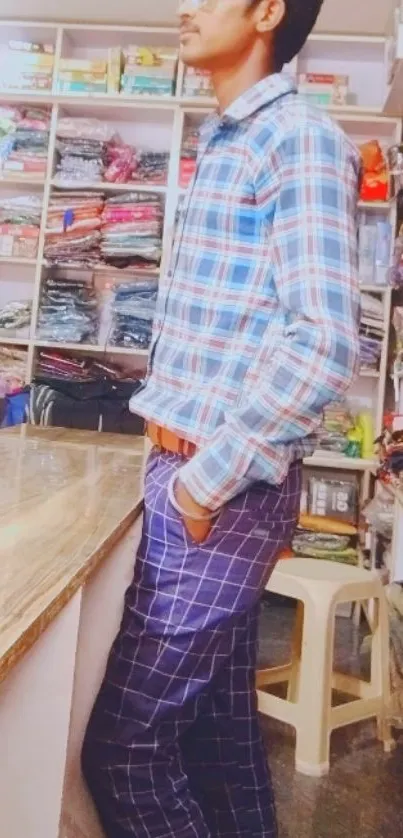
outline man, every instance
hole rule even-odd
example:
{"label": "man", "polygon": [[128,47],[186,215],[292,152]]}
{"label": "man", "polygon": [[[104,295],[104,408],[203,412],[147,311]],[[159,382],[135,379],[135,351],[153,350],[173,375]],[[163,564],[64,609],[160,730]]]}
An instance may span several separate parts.
{"label": "man", "polygon": [[127,593],[122,624],[88,728],[83,754],[83,768],[108,838],[228,838],[273,838],[277,834],[272,790],[258,723],[254,683],[258,603],[280,550],[290,542],[298,515],[302,458],[311,453],[324,406],[344,395],[354,375],[357,357],[358,295],[355,223],[359,162],[355,149],[328,117],[298,99],[292,81],[278,72],[301,49],[315,22],[323,0],[194,0],[181,5],[181,56],[186,64],[211,71],[220,109],[201,130],[197,167],[180,220],[170,269],[161,284],[146,388],[133,399],[132,408],[146,419],[154,447],[147,468],[143,536],[132,583]]}

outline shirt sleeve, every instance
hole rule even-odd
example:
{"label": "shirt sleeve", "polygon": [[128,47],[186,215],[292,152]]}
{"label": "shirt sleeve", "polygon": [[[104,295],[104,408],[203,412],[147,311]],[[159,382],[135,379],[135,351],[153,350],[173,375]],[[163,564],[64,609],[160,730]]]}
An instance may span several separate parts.
{"label": "shirt sleeve", "polygon": [[277,485],[285,478],[284,463],[289,463],[289,447],[318,430],[325,405],[344,396],[355,374],[358,360],[359,292],[357,264],[357,204],[360,169],[358,153],[342,132],[330,125],[306,124],[292,130],[279,143],[274,158],[260,168],[255,184],[257,207],[267,219],[268,259],[286,324],[284,338],[271,356],[267,370],[263,370],[250,403],[226,414],[225,420],[206,445],[180,470],[180,479],[196,502],[212,510],[217,509],[258,479]]}

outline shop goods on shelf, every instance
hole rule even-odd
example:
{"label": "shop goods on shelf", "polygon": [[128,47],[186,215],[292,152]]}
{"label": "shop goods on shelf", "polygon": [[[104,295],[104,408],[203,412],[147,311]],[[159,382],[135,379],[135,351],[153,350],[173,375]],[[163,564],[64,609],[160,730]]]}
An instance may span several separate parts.
{"label": "shop goods on shelf", "polygon": [[370,223],[360,221],[359,228],[359,275],[360,283],[364,285],[377,285],[382,286],[388,284],[390,277],[390,271],[393,230],[391,223],[388,221],[377,221]]}
{"label": "shop goods on shelf", "polygon": [[198,97],[209,98],[214,97],[214,92],[211,80],[211,75],[205,71],[192,68],[186,68],[184,75],[183,88],[183,96],[186,98]]}
{"label": "shop goods on shelf", "polygon": [[162,249],[163,208],[161,197],[151,193],[130,192],[115,196],[106,199],[101,220],[101,240],[100,244],[101,256],[107,264],[123,268],[141,265],[151,267],[160,265]]}
{"label": "shop goods on shelf", "polygon": [[59,92],[72,94],[77,93],[97,93],[102,94],[107,92],[107,85],[108,73],[106,60],[93,60],[61,58],[59,62],[59,67],[57,83],[57,88]]}
{"label": "shop goods on shelf", "polygon": [[140,281],[134,282],[120,283],[112,288],[111,313],[111,332],[107,342],[111,346],[134,348],[145,350],[150,346],[152,334],[152,328],[156,305],[158,285],[156,281]]}
{"label": "shop goods on shelf", "polygon": [[46,172],[48,152],[50,121],[50,115],[48,110],[44,108],[0,105],[0,177],[5,178],[20,175],[21,177],[44,178]]}
{"label": "shop goods on shelf", "polygon": [[44,281],[41,296],[37,327],[37,339],[56,343],[97,344],[99,325],[99,313],[97,296],[91,282],[83,280],[70,280],[62,278],[47,277]]}
{"label": "shop goods on shelf", "polygon": [[181,188],[186,188],[189,184],[196,171],[196,166],[198,145],[199,135],[197,130],[191,127],[185,128],[181,151],[179,184]]}
{"label": "shop goods on shelf", "polygon": [[363,412],[354,416],[347,402],[329,404],[323,412],[323,422],[318,434],[318,451],[344,455],[345,457],[370,459],[373,455],[374,445],[374,433],[373,424],[370,414]]}
{"label": "shop goods on shelf", "polygon": [[178,50],[170,47],[145,47],[133,45],[125,50],[123,60],[123,73],[121,77],[121,92],[126,94],[147,95],[153,95],[167,97],[174,95],[175,91],[176,74],[178,55]]}
{"label": "shop goods on shelf", "polygon": [[383,344],[385,335],[384,312],[384,306],[382,302],[373,295],[361,292],[361,299],[360,340],[360,356],[361,370],[378,370],[383,348]]}
{"label": "shop goods on shelf", "polygon": [[301,95],[313,104],[323,106],[343,106],[347,104],[349,88],[349,77],[346,75],[342,75],[322,73],[300,73],[298,76],[298,90]]}
{"label": "shop goods on shelf", "polygon": [[6,337],[21,338],[28,337],[31,321],[32,305],[32,301],[12,301],[0,306],[0,338],[6,336]]}
{"label": "shop goods on shelf", "polygon": [[129,373],[124,368],[114,364],[99,362],[89,357],[78,358],[70,355],[48,351],[38,353],[35,377],[31,387],[30,406],[30,419],[34,424],[67,427],[116,433],[144,434],[144,423],[142,419],[130,413],[128,405],[131,395],[143,386],[141,374],[133,371]]}
{"label": "shop goods on shelf", "polygon": [[18,257],[30,259],[34,259],[37,254],[42,207],[42,200],[40,196],[34,195],[21,195],[10,198],[0,196],[0,257]]}
{"label": "shop goods on shelf", "polygon": [[64,191],[62,192],[53,192],[50,197],[45,238],[44,257],[51,263],[62,264],[67,263],[97,264],[100,260],[100,238],[101,218],[104,202],[102,194],[89,191]]}
{"label": "shop goods on shelf", "polygon": [[127,183],[134,182],[147,185],[166,185],[167,181],[170,153],[166,151],[159,151],[137,148],[123,141],[110,125],[97,119],[64,117],[60,119],[57,126],[56,148],[58,155],[58,159],[54,182],[60,186],[77,184],[88,185],[99,183]]}
{"label": "shop goods on shelf", "polygon": [[[27,91],[31,92],[48,91],[52,89],[54,62],[54,48],[53,44],[25,43],[18,41],[10,41],[7,50],[2,53],[0,60],[0,85],[3,90],[12,91]],[[30,48],[26,49],[27,44]]]}

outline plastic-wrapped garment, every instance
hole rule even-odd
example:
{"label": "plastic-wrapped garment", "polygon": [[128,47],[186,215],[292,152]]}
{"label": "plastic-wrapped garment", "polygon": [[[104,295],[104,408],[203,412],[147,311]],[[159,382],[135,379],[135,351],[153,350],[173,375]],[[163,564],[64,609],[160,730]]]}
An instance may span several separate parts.
{"label": "plastic-wrapped garment", "polygon": [[40,226],[42,207],[42,198],[37,195],[32,194],[28,195],[19,195],[13,198],[0,196],[0,224],[12,224]]}
{"label": "plastic-wrapped garment", "polygon": [[157,283],[153,282],[148,283],[142,282],[131,282],[115,286],[115,299],[112,307],[113,321],[113,329],[110,341],[111,345],[147,349],[151,342],[153,321],[157,297]]}
{"label": "plastic-wrapped garment", "polygon": [[115,364],[98,361],[91,357],[75,357],[70,354],[47,350],[41,350],[38,355],[36,365],[36,376],[38,380],[53,378],[66,381],[85,382],[92,380],[106,379],[121,384],[122,381],[138,381],[141,377],[141,373],[134,372],[129,376],[127,371]]}
{"label": "plastic-wrapped garment", "polygon": [[139,151],[136,156],[135,167],[132,173],[132,179],[137,182],[148,184],[166,185],[167,181],[169,161],[170,156],[168,152]]}
{"label": "plastic-wrapped garment", "polygon": [[80,139],[97,141],[101,143],[106,143],[112,138],[113,131],[106,121],[91,118],[63,117],[58,120],[57,129],[57,137],[67,139]]}
{"label": "plastic-wrapped garment", "polygon": [[358,554],[354,539],[347,536],[333,535],[298,529],[294,537],[292,544],[293,551],[295,555],[332,561],[341,562],[347,564],[356,565],[358,561]]}
{"label": "plastic-wrapped garment", "polygon": [[100,235],[98,231],[104,202],[102,196],[95,192],[83,192],[67,190],[65,192],[53,193],[50,200],[48,213],[44,255],[47,260],[57,263],[69,262],[97,264],[100,260],[100,253],[99,249]]}
{"label": "plastic-wrapped garment", "polygon": [[80,183],[102,182],[105,170],[106,154],[106,144],[97,140],[82,138],[63,139],[58,138],[56,146],[59,157],[57,169],[56,179],[59,183],[72,182],[82,182]]}
{"label": "plastic-wrapped garment", "polygon": [[22,302],[16,301],[11,301],[0,308],[0,330],[16,330],[30,326],[31,317],[32,303],[29,301]]}
{"label": "plastic-wrapped garment", "polygon": [[142,200],[138,200],[139,194],[134,192],[124,196],[116,196],[106,201],[102,217],[101,241],[100,248],[104,260],[109,264],[117,266],[136,265],[141,261],[156,266],[160,263],[162,248],[162,228],[163,214],[161,197],[154,195],[142,196]]}
{"label": "plastic-wrapped garment", "polygon": [[99,316],[97,298],[95,292],[89,283],[83,282],[48,278],[45,282],[41,298],[38,320],[37,332],[40,339],[57,342],[80,343],[96,343],[99,325]]}

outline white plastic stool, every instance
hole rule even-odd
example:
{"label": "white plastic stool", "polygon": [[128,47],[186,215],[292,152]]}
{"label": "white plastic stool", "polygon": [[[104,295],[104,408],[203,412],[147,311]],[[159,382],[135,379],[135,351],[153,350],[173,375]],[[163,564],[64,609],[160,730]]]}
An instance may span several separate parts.
{"label": "white plastic stool", "polygon": [[[389,647],[389,626],[387,604],[382,584],[376,575],[364,570],[336,563],[311,559],[288,559],[279,562],[267,587],[268,591],[298,600],[297,618],[294,632],[291,662],[285,666],[257,671],[259,709],[261,713],[291,725],[296,729],[296,770],[312,776],[323,776],[329,772],[330,735],[334,729],[376,716],[378,721],[378,738],[383,741],[386,752],[392,750],[394,743],[388,718],[390,702]],[[374,618],[372,627],[371,682],[333,671],[333,654],[336,610],[339,603],[354,602],[375,600]],[[281,682],[289,684],[286,701],[261,689]],[[332,689],[353,698],[346,704],[332,707]]]}

